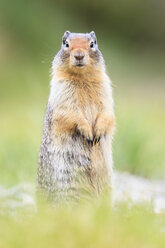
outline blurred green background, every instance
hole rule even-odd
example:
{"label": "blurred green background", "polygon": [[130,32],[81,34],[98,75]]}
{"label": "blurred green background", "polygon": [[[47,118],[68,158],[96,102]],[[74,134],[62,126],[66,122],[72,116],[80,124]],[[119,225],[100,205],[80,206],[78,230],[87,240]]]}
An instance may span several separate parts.
{"label": "blurred green background", "polygon": [[144,177],[165,178],[165,82],[165,30],[164,26],[165,20],[165,1],[143,0],[91,1],[86,0],[80,1],[72,0],[68,1],[64,0],[57,1],[49,0],[17,0],[13,1],[5,0],[0,0],[0,183],[6,185],[11,185],[23,181],[35,181],[38,155],[41,139],[44,115],[49,92],[50,68],[54,56],[60,48],[62,35],[67,30],[74,32],[86,32],[95,31],[98,39],[99,47],[105,59],[108,73],[112,80],[113,84],[117,127],[113,144],[114,164],[116,169],[144,176]]}

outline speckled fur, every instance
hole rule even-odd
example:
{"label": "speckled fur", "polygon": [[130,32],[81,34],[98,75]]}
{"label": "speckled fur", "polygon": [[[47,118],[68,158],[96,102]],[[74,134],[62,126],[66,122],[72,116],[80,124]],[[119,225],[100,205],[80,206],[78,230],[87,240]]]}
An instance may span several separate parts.
{"label": "speckled fur", "polygon": [[[88,48],[90,43],[95,37],[94,33],[86,34],[75,34],[67,32],[64,35],[62,48],[53,61],[51,87],[44,123],[44,127],[41,147],[39,157],[39,161],[37,179],[39,191],[44,194],[47,198],[56,202],[61,200],[78,199],[82,196],[82,192],[93,193],[97,195],[112,184],[112,162],[111,143],[114,126],[114,116],[111,83],[105,71],[104,60],[97,46],[92,49]],[[78,48],[85,56],[83,61],[85,65],[82,69],[75,66],[74,56]],[[70,41],[70,48],[66,49],[64,46],[66,40]]]}

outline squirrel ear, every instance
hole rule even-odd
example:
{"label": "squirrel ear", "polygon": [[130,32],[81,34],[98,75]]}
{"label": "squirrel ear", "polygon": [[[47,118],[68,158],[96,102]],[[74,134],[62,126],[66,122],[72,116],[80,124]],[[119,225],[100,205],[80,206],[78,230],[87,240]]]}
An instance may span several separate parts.
{"label": "squirrel ear", "polygon": [[64,34],[62,39],[63,43],[64,45],[66,41],[66,39],[67,39],[71,32],[70,31],[66,31]]}
{"label": "squirrel ear", "polygon": [[95,36],[96,36],[94,31],[91,31],[90,34],[92,37]]}
{"label": "squirrel ear", "polygon": [[71,32],[67,30],[68,31],[65,31],[64,35],[69,36],[69,35]]}
{"label": "squirrel ear", "polygon": [[95,43],[97,42],[97,39],[94,31],[91,31],[90,34],[93,39],[94,39]]}

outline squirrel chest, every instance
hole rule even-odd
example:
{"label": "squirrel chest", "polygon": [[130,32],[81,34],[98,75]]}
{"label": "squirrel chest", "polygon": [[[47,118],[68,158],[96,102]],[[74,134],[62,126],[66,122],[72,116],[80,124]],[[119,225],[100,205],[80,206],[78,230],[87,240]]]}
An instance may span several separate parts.
{"label": "squirrel chest", "polygon": [[88,86],[90,85],[87,85],[83,87],[85,88],[80,88],[78,87],[75,92],[77,100],[77,107],[80,108],[84,116],[87,120],[90,125],[93,126],[96,120],[97,115],[102,105],[102,101],[100,96],[100,92],[98,92],[98,90],[94,85]]}

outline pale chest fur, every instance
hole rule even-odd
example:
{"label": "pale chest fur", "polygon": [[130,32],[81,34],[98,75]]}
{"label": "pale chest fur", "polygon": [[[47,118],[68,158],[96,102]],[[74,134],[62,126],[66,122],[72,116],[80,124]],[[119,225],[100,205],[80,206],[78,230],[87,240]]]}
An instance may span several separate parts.
{"label": "pale chest fur", "polygon": [[100,93],[103,90],[99,89],[94,89],[94,87],[93,85],[89,87],[83,89],[79,88],[76,89],[75,94],[77,105],[81,110],[85,118],[91,126],[93,126],[97,117],[98,114],[102,107],[102,101]]}
{"label": "pale chest fur", "polygon": [[83,114],[85,118],[92,127],[95,123],[98,113],[101,112],[104,107],[107,103],[111,105],[112,100],[110,83],[109,81],[99,82],[92,82],[87,80],[82,85],[80,82],[60,81],[56,79],[58,78],[53,78],[51,84],[51,89],[49,99],[49,103],[52,108],[54,113],[57,112],[63,114],[67,112],[68,114],[72,108],[79,116],[79,110]]}

